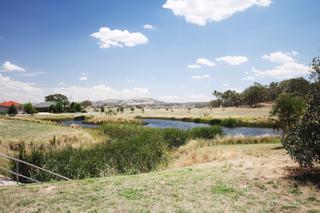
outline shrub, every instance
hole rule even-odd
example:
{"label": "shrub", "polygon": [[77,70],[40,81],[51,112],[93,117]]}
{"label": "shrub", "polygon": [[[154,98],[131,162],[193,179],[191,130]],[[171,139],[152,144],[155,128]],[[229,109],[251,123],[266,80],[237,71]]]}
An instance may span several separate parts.
{"label": "shrub", "polygon": [[163,135],[164,140],[167,142],[169,147],[172,148],[176,148],[182,145],[186,144],[187,140],[188,140],[189,134],[187,130],[183,130],[174,128],[166,128],[161,131]]}
{"label": "shrub", "polygon": [[24,111],[28,114],[32,114],[36,113],[36,111],[31,103],[27,103],[23,105],[23,107]]}
{"label": "shrub", "polygon": [[222,122],[221,119],[213,119],[209,121],[209,124],[212,125],[221,125]]}
{"label": "shrub", "polygon": [[314,58],[311,67],[311,73],[310,77],[314,81],[309,91],[306,111],[301,120],[297,124],[290,128],[287,136],[282,141],[283,145],[293,159],[297,161],[301,166],[306,167],[313,167],[315,163],[319,163],[320,161],[320,108],[320,58]]}
{"label": "shrub", "polygon": [[83,121],[87,118],[83,115],[79,116],[75,116],[74,119],[76,121]]}
{"label": "shrub", "polygon": [[198,138],[209,139],[213,139],[217,136],[219,136],[223,135],[223,129],[219,126],[212,126],[210,127],[197,127],[190,130],[190,131],[191,138]]}
{"label": "shrub", "polygon": [[11,105],[8,110],[8,114],[11,116],[15,116],[18,112],[17,113],[17,109],[15,105]]}
{"label": "shrub", "polygon": [[282,93],[276,100],[270,113],[273,116],[277,116],[277,118],[276,125],[282,129],[284,133],[287,133],[289,129],[293,127],[300,119],[303,115],[305,107],[305,104],[303,99],[291,93]]}
{"label": "shrub", "polygon": [[227,118],[223,120],[222,120],[221,124],[222,126],[234,128],[234,127],[238,126],[239,121],[237,119],[231,118]]}

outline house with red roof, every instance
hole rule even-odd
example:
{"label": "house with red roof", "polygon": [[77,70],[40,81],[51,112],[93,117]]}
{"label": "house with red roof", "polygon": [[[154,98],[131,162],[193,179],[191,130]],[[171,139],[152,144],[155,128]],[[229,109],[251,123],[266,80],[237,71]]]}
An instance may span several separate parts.
{"label": "house with red roof", "polygon": [[0,103],[0,113],[7,113],[10,107],[13,105],[19,110],[20,110],[22,106],[21,104],[14,101],[8,101]]}

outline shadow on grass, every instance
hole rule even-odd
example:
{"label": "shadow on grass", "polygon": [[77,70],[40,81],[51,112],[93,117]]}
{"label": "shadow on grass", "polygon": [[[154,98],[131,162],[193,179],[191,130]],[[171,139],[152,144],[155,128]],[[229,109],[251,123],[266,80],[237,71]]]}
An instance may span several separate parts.
{"label": "shadow on grass", "polygon": [[310,169],[305,169],[298,167],[288,167],[287,169],[289,173],[288,177],[287,178],[292,180],[296,182],[297,184],[302,185],[306,185],[311,184],[316,185],[320,190],[320,167],[318,167]]}
{"label": "shadow on grass", "polygon": [[282,146],[276,146],[278,147],[274,147],[273,150],[277,150],[284,149],[284,147]]}

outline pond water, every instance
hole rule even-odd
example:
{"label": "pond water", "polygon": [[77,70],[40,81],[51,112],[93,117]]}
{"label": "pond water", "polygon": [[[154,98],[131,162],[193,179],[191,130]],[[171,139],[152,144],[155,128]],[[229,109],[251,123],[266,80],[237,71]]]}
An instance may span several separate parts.
{"label": "pond water", "polygon": [[[146,124],[146,127],[147,126],[155,128],[173,128],[184,129],[188,129],[196,127],[206,127],[210,126],[209,124],[197,123],[193,122],[177,121],[173,120],[155,119],[143,119]],[[241,135],[244,136],[274,136],[279,135],[279,133],[274,131],[272,128],[267,128],[245,127],[239,127],[233,128],[223,127],[224,132],[226,135],[233,136]]]}
{"label": "pond water", "polygon": [[88,124],[83,121],[79,120],[63,120],[65,121],[61,121],[60,124],[62,124],[64,126],[71,126],[72,124],[82,126],[80,127],[89,128],[99,128],[99,125],[93,124]]}
{"label": "pond water", "polygon": [[[157,119],[143,119],[143,120],[146,124],[147,127],[158,128],[169,128],[188,129],[196,127],[206,127],[210,126],[209,124],[197,123],[193,122],[177,121],[173,120]],[[223,127],[224,133],[229,136],[263,136],[275,136],[279,135],[279,132],[275,132],[272,128],[267,128],[245,127],[239,127],[233,128]],[[69,120],[64,120],[66,121],[61,121],[60,123],[65,126],[69,126],[73,124],[78,125],[85,128],[98,128],[99,126],[100,125],[92,124],[88,124],[83,121]]]}

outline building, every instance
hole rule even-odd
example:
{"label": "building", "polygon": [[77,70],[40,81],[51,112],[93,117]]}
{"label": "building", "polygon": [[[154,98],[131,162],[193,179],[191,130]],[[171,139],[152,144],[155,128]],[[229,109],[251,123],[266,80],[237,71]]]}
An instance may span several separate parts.
{"label": "building", "polygon": [[56,105],[56,103],[51,101],[46,101],[48,102],[45,102],[34,105],[34,109],[35,108],[37,112],[50,112],[50,106],[55,105]]}
{"label": "building", "polygon": [[13,105],[18,109],[16,110],[20,110],[22,109],[22,105],[21,104],[14,101],[8,101],[0,103],[0,113],[7,113],[10,107]]}

